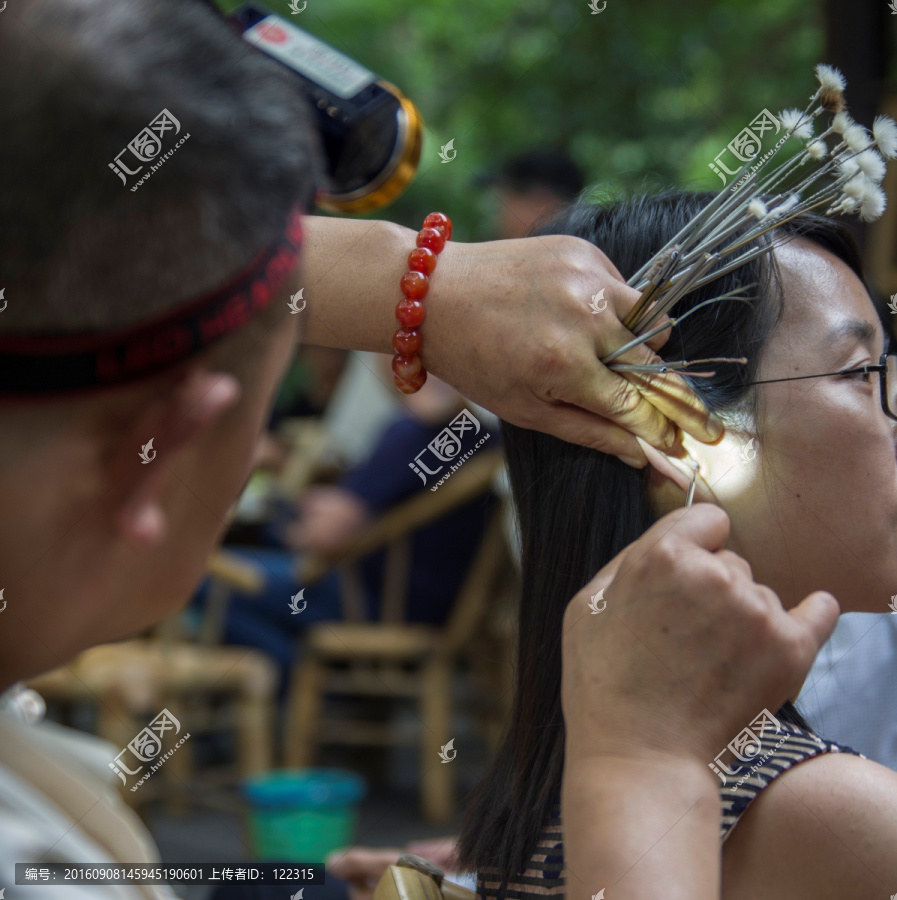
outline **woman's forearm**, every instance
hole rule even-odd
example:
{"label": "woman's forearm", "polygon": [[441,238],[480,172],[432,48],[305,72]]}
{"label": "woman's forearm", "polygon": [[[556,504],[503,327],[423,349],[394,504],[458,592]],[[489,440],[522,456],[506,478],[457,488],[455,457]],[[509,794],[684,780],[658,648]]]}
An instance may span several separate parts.
{"label": "woman's forearm", "polygon": [[720,803],[717,782],[708,768],[697,762],[659,756],[642,760],[568,756],[565,765],[562,794],[562,812],[567,900],[589,900],[605,888],[607,900],[655,900],[661,896],[668,900],[720,900]]}

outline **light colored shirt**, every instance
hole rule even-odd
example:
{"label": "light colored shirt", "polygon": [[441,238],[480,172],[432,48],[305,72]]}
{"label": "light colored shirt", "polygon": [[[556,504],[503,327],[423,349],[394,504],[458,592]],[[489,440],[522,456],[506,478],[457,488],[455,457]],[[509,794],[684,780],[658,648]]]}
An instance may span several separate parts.
{"label": "light colored shirt", "polygon": [[796,705],[819,736],[850,746],[865,756],[897,771],[897,691],[894,686],[894,673],[897,669],[897,613],[845,613],[841,617],[829,641],[822,647],[805,681]]}
{"label": "light colored shirt", "polygon": [[76,864],[159,863],[158,852],[150,836],[134,812],[125,805],[114,786],[115,775],[108,765],[118,751],[103,740],[43,721],[43,703],[36,693],[15,687],[0,698],[0,885],[12,900],[20,894],[30,900],[177,900],[168,887],[97,885],[74,886],[42,885],[38,882],[15,887],[15,863],[48,864]]}

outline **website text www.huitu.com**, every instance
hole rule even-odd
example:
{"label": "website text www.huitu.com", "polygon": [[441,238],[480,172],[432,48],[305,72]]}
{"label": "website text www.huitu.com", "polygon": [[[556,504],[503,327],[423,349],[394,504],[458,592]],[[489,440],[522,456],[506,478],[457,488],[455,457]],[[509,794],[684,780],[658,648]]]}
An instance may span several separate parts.
{"label": "website text www.huitu.com", "polygon": [[466,460],[470,458],[483,443],[492,436],[488,433],[482,437],[472,449],[459,458],[458,462],[451,465],[450,470],[438,480],[436,484],[429,488],[431,491],[435,491],[455,472],[461,467]]}
{"label": "website text www.huitu.com", "polygon": [[151,165],[150,170],[137,181],[129,190],[134,193],[143,183],[151,177],[153,173],[159,169],[164,163],[186,140],[190,138],[190,133],[186,133],[174,146],[174,147],[158,159],[157,163]]}
{"label": "website text www.huitu.com", "polygon": [[190,738],[190,734],[188,733],[179,740],[176,745],[150,767],[149,771],[138,780],[130,789],[131,792],[134,792],[157,771],[161,768],[161,767],[177,750],[183,744]]}

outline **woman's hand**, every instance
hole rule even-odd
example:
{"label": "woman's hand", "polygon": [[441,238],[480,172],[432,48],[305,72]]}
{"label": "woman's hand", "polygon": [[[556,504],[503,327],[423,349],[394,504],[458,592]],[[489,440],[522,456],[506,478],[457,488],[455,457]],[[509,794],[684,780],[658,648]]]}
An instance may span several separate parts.
{"label": "woman's hand", "polygon": [[[730,525],[728,515],[716,505],[701,503],[669,513],[604,567],[570,603],[564,617],[562,702],[566,722],[568,754],[576,757],[663,754],[709,762],[766,707],[773,713],[786,699],[796,696],[814,659],[836,624],[840,608],[832,595],[818,590],[788,612],[771,588],[754,583],[749,563],[725,547]],[[593,615],[589,599],[601,593],[592,605],[602,614]]]}
{"label": "woman's hand", "polygon": [[[604,254],[590,242],[572,236],[558,235],[472,244],[446,243],[428,296],[423,359],[425,367],[470,398],[516,425],[554,434],[562,439],[618,455],[631,465],[644,466],[647,458],[633,436],[637,434],[656,447],[669,447],[675,439],[674,423],[699,440],[712,442],[722,434],[722,424],[715,421],[681,377],[646,378],[644,374],[626,376],[603,367],[599,359],[635,337],[620,323],[639,298]],[[618,358],[625,363],[659,362],[656,352],[668,341],[668,329]]]}

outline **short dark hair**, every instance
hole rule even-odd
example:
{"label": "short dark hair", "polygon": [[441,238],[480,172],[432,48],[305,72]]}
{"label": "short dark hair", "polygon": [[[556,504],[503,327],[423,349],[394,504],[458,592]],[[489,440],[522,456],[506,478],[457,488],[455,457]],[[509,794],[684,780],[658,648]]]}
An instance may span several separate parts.
{"label": "short dark hair", "polygon": [[565,200],[572,200],[583,190],[585,183],[581,169],[566,151],[557,149],[543,149],[530,151],[511,158],[504,163],[494,179],[496,183],[521,193],[525,193],[539,189],[550,191]]}
{"label": "short dark hair", "polygon": [[[19,332],[98,331],[127,326],[153,317],[225,281],[282,232],[291,206],[309,206],[323,169],[320,146],[311,115],[288,70],[242,41],[219,15],[197,0],[22,0],[0,22],[0,279],[8,306],[0,318],[0,329]],[[190,136],[135,192],[108,165],[165,108],[180,122],[179,137]],[[163,136],[163,154],[174,143]]]}

